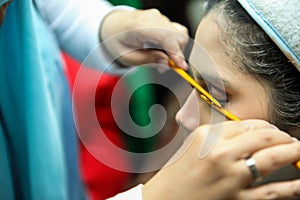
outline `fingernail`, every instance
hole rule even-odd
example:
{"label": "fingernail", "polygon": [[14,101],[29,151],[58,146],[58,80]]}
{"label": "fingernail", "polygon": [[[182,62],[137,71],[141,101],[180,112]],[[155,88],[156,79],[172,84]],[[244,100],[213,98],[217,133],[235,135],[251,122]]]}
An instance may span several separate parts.
{"label": "fingernail", "polygon": [[181,65],[182,68],[186,70],[188,69],[188,66],[185,60],[182,60]]}
{"label": "fingernail", "polygon": [[298,138],[292,137],[292,139],[294,142],[298,142],[300,140],[296,139]]}

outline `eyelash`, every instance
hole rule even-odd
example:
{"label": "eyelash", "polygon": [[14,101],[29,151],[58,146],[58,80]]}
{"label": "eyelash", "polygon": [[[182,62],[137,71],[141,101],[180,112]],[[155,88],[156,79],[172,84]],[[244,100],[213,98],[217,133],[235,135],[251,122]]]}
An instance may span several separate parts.
{"label": "eyelash", "polygon": [[[219,91],[223,91],[218,88],[212,85],[207,86],[207,85],[204,81],[200,81],[199,83],[203,88],[209,92],[215,91],[216,89],[217,93]],[[215,95],[212,96],[223,106],[227,105],[225,104],[229,102],[229,98],[228,98],[229,96],[226,92],[224,96],[223,93],[221,96],[225,98],[219,98]]]}
{"label": "eyelash", "polygon": [[[208,87],[205,81],[203,80],[205,79],[200,78],[200,80],[197,78],[195,79],[206,91],[211,92],[214,94],[214,90],[218,91],[222,91],[224,90],[220,89],[217,87],[211,84],[208,85],[211,87]],[[220,95],[224,98],[219,98],[214,95],[211,95],[222,105],[220,106],[225,107],[226,104],[230,102],[230,96],[227,92],[226,90],[225,92],[225,96],[224,94]],[[191,72],[192,67],[189,67],[188,73],[193,76],[194,74],[192,70]],[[199,93],[200,96],[200,93],[198,91],[196,92]]]}

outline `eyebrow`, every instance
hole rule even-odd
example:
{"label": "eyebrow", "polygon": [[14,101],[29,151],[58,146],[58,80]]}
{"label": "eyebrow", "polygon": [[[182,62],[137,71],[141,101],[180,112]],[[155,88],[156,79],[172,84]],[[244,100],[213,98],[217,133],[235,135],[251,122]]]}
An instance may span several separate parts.
{"label": "eyebrow", "polygon": [[192,73],[193,75],[196,79],[197,80],[204,80],[204,81],[209,83],[213,85],[220,84],[224,84],[224,87],[227,88],[234,88],[232,84],[228,81],[224,79],[223,79],[219,76],[213,76],[205,74],[201,74],[194,72]]}

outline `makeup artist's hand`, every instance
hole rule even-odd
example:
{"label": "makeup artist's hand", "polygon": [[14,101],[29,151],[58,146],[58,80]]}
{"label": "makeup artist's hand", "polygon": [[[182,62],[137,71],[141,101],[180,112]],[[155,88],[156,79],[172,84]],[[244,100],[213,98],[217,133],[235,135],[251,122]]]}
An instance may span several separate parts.
{"label": "makeup artist's hand", "polygon": [[204,158],[199,158],[199,154],[201,146],[205,138],[206,134],[217,134],[209,130],[209,126],[204,126],[200,127],[194,131],[177,154],[169,163],[144,186],[143,191],[143,200],[180,200],[184,199],[193,200],[206,199],[210,200],[225,199],[237,200],[262,199],[289,199],[293,197],[300,196],[300,180],[274,183],[255,187],[251,187],[251,184],[254,180],[250,169],[244,162],[250,157],[256,161],[256,168],[262,177],[267,175],[279,168],[295,161],[300,158],[300,143],[295,141],[287,134],[277,129],[267,122],[259,120],[247,120],[242,122],[237,122],[229,121],[225,122],[219,130],[222,131],[219,140],[215,142],[213,150]]}
{"label": "makeup artist's hand", "polygon": [[[152,9],[148,10],[122,11],[115,11],[111,13],[104,19],[100,32],[100,40],[103,41],[115,35],[115,39],[111,40],[105,44],[106,49],[114,56],[119,55],[123,55],[117,60],[124,65],[137,65],[151,63],[159,63],[168,65],[168,56],[175,61],[177,65],[185,69],[187,68],[183,53],[185,47],[189,40],[187,28],[177,23],[171,22],[168,18],[163,15],[156,9]],[[163,53],[162,51],[142,49],[147,42],[161,47],[167,54]],[[127,52],[131,50],[131,53],[124,54],[121,52]]]}

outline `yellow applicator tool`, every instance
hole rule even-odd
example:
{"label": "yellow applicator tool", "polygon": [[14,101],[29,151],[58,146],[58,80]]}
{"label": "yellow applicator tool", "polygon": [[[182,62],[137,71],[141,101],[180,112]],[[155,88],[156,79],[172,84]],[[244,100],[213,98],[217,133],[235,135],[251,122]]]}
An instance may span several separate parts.
{"label": "yellow applicator tool", "polygon": [[[187,73],[181,68],[177,66],[176,65],[173,60],[169,60],[169,66],[196,89],[200,92],[200,98],[206,102],[210,105],[216,110],[225,116],[229,119],[235,121],[241,121],[240,119],[233,114],[227,110],[213,97],[203,88]],[[297,169],[300,170],[300,160],[294,163],[294,164]]]}
{"label": "yellow applicator tool", "polygon": [[216,110],[218,111],[229,119],[235,121],[241,121],[240,119],[224,108],[222,107],[221,103],[220,103],[213,97],[203,88],[187,73],[181,68],[177,66],[176,65],[173,60],[169,60],[169,66],[196,89],[200,92],[200,97],[209,104]]}

